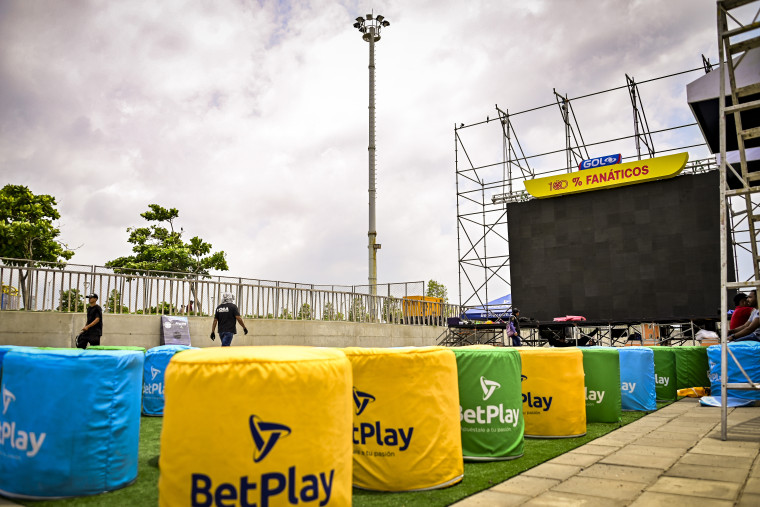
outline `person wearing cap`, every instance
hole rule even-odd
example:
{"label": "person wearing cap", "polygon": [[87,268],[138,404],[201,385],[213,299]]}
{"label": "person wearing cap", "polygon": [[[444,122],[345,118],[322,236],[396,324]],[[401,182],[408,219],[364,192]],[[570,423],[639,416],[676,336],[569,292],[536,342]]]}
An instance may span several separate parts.
{"label": "person wearing cap", "polygon": [[76,341],[76,347],[86,349],[88,344],[96,346],[100,344],[102,333],[102,308],[97,304],[98,296],[95,292],[86,296],[89,302],[87,309],[87,317],[86,324],[82,329]]}
{"label": "person wearing cap", "polygon": [[729,329],[732,330],[737,328],[745,324],[749,318],[754,308],[750,304],[748,295],[739,291],[734,297],[735,309],[730,320]]}
{"label": "person wearing cap", "polygon": [[233,338],[236,333],[236,323],[240,323],[244,330],[244,334],[248,335],[248,330],[244,323],[237,307],[234,303],[234,295],[228,292],[222,293],[222,303],[216,308],[210,337],[212,341],[215,340],[215,331],[218,323],[219,327],[219,333],[222,346],[230,346]]}

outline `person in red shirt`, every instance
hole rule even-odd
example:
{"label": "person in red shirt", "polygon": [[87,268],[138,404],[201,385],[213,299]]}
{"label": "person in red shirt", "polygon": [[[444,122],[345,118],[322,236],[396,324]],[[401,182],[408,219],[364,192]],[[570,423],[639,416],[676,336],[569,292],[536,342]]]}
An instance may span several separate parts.
{"label": "person in red shirt", "polygon": [[751,297],[744,293],[737,293],[734,297],[735,309],[731,317],[729,328],[731,330],[735,329],[745,324],[754,309],[752,302],[757,300],[754,296],[755,291],[752,290]]}

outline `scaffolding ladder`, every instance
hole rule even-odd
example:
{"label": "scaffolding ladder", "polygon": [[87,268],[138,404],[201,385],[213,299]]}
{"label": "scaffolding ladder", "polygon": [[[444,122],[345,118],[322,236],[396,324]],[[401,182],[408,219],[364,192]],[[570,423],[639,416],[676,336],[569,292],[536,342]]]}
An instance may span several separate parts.
{"label": "scaffolding ladder", "polygon": [[[760,9],[751,21],[743,24],[738,18],[742,15],[736,10],[759,0],[722,0],[717,2],[719,56],[720,60],[719,116],[720,148],[720,232],[721,250],[721,440],[727,440],[727,389],[747,390],[760,389],[760,384],[751,379],[729,348],[727,342],[727,292],[733,289],[751,287],[757,289],[760,285],[760,261],[757,232],[760,227],[760,217],[752,200],[760,197],[760,173],[748,173],[745,143],[751,139],[760,138],[760,127],[743,129],[741,112],[760,108],[760,100],[745,100],[750,96],[760,93],[760,82],[738,87],[734,69],[739,66],[747,52],[760,46],[760,37],[758,33]],[[728,282],[728,267],[726,246],[728,242],[728,198],[738,198],[744,202],[749,232],[753,268],[751,280],[743,282]],[[727,115],[733,115],[736,131],[740,166],[739,171],[727,162]],[[728,383],[727,368],[729,355],[746,378],[746,382]],[[739,180],[741,187],[737,189],[728,189],[727,177],[730,171]],[[726,105],[726,73],[731,97],[731,105]],[[729,29],[729,18],[737,26]]]}

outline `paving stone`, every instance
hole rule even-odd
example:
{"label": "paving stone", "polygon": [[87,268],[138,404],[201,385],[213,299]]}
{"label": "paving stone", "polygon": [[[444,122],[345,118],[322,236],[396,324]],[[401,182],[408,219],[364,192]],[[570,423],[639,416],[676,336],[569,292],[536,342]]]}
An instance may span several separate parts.
{"label": "paving stone", "polygon": [[640,436],[636,434],[618,434],[616,431],[611,433],[592,441],[596,444],[601,445],[616,445],[620,446],[628,444],[636,440]]}
{"label": "paving stone", "polygon": [[744,483],[748,474],[748,470],[741,468],[723,468],[714,466],[677,463],[664,474],[668,476],[699,479],[707,478],[718,481],[738,483]]}
{"label": "paving stone", "polygon": [[714,443],[706,442],[703,440],[692,448],[690,449],[689,453],[698,453],[718,455],[737,457],[743,457],[753,459],[758,455],[758,450],[738,447],[724,446],[719,443]]}
{"label": "paving stone", "polygon": [[705,479],[697,479],[674,477],[661,477],[655,484],[649,487],[648,491],[664,493],[734,501],[737,497],[741,487],[741,485],[734,483],[716,481]]}
{"label": "paving stone", "polygon": [[701,439],[691,434],[680,433],[676,433],[659,429],[657,429],[648,435],[648,438],[657,439],[682,440],[680,441],[695,443]]}
{"label": "paving stone", "polygon": [[535,496],[559,484],[559,480],[527,476],[521,474],[491,488],[492,491],[530,496],[531,497]]}
{"label": "paving stone", "polygon": [[744,493],[760,494],[760,478],[754,477],[750,477],[747,481],[744,488]]}
{"label": "paving stone", "polygon": [[749,469],[753,459],[746,457],[738,457],[717,455],[705,453],[694,453],[690,451],[679,460],[679,463],[701,465],[706,465],[718,467],[739,468],[744,468]]}
{"label": "paving stone", "polygon": [[582,468],[578,466],[559,464],[544,463],[526,471],[521,475],[536,477],[542,477],[551,479],[564,480],[578,473]]}
{"label": "paving stone", "polygon": [[618,465],[612,465],[597,463],[581,471],[577,476],[584,477],[591,477],[621,481],[626,481],[640,483],[645,485],[654,483],[659,476],[661,471],[657,469]]}
{"label": "paving stone", "polygon": [[746,493],[745,491],[742,495],[737,504],[736,503],[737,507],[757,507],[760,503],[760,494]]}
{"label": "paving stone", "polygon": [[654,445],[647,445],[647,443],[639,440],[621,449],[623,451],[627,453],[643,455],[662,456],[672,456],[680,458],[682,456],[687,452],[687,449],[678,447],[662,447]]}
{"label": "paving stone", "polygon": [[562,492],[548,491],[530,500],[522,505],[533,507],[612,507],[625,506],[627,502],[598,497],[588,496]]}
{"label": "paving stone", "polygon": [[625,465],[637,467],[651,468],[658,469],[663,471],[671,467],[679,458],[674,456],[662,456],[640,455],[625,452],[621,450],[602,459],[600,463],[615,465]]}
{"label": "paving stone", "polygon": [[606,456],[620,449],[620,446],[596,445],[595,440],[594,443],[590,443],[577,448],[573,452],[577,453],[598,455],[601,456]]}
{"label": "paving stone", "polygon": [[468,497],[452,505],[459,507],[475,507],[479,506],[488,507],[508,507],[520,505],[531,498],[526,496],[497,492],[491,490],[487,490]]}
{"label": "paving stone", "polygon": [[759,449],[760,449],[760,441],[756,441],[736,440],[731,438],[729,434],[729,440],[724,441],[718,436],[707,435],[706,437],[702,439],[700,443],[704,445],[711,445],[720,446],[726,448]]}
{"label": "paving stone", "polygon": [[569,452],[559,456],[547,462],[550,463],[569,465],[574,465],[584,467],[592,465],[604,457],[600,455],[586,454],[573,452]]}
{"label": "paving stone", "polygon": [[646,491],[631,504],[631,507],[730,507],[734,505],[733,501],[695,497],[691,497],[672,494],[660,493],[650,491]]}
{"label": "paving stone", "polygon": [[614,500],[629,501],[635,499],[643,490],[646,486],[640,483],[590,477],[575,476],[568,479],[551,489],[555,492],[575,493],[581,495],[596,496]]}

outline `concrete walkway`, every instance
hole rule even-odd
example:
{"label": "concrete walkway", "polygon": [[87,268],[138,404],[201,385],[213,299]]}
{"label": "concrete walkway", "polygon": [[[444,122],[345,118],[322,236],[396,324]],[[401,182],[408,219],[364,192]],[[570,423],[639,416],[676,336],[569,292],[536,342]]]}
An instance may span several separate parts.
{"label": "concrete walkway", "polygon": [[580,447],[455,504],[459,507],[484,506],[668,506],[760,506],[760,408],[753,407],[729,409],[728,441],[720,441],[720,408],[700,407],[697,399],[685,398],[679,401]]}

